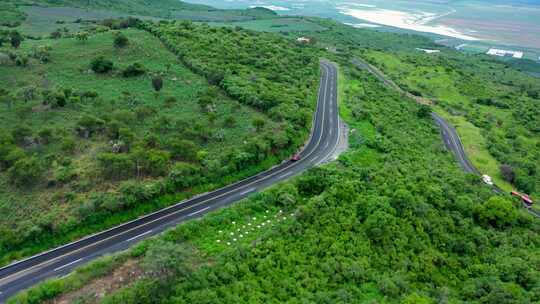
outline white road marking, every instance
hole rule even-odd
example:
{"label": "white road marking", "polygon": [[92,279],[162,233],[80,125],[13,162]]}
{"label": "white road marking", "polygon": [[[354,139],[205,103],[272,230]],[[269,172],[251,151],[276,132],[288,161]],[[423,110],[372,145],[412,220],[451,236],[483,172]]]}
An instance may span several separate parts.
{"label": "white road marking", "polygon": [[135,239],[139,238],[152,232],[152,230],[148,230],[150,231],[147,231],[138,235],[128,239],[128,240],[125,241],[128,242],[129,242]]}
{"label": "white road marking", "polygon": [[[12,277],[21,273],[27,273],[34,269],[64,257],[81,251],[89,247],[95,246],[108,240],[114,238],[119,237],[131,231],[165,219],[170,218],[181,212],[195,207],[212,200],[216,200],[237,190],[234,189],[222,194],[209,198],[190,206],[172,212],[155,219],[119,233],[95,242],[49,260],[35,265],[31,267],[0,279],[0,282],[6,281]],[[321,84],[319,88],[318,100],[325,95],[328,88],[328,78],[321,78]],[[51,252],[94,236],[104,232],[113,230],[119,228],[116,226],[104,231],[93,234],[87,237],[47,251],[45,253]],[[175,208],[188,202],[194,198],[192,198],[151,213],[145,216],[147,216],[165,211],[165,210]],[[322,110],[317,106],[316,113],[322,111],[322,123],[321,128],[324,129],[324,120],[326,104],[324,101],[322,104]],[[282,172],[290,167],[285,167],[261,179],[264,180],[276,175],[281,172]],[[11,266],[44,254],[43,252],[34,256],[12,263]],[[322,137],[322,131],[316,143],[316,147],[320,144]],[[304,159],[309,158],[316,150],[314,148]],[[136,219],[120,225],[121,226],[140,220],[141,219]],[[329,68],[322,64],[323,69],[328,73]],[[211,193],[199,194],[200,197]],[[316,159],[310,162],[316,165]],[[250,183],[251,184],[261,181],[257,180]],[[334,89],[331,86],[330,89]]]}
{"label": "white road marking", "polygon": [[247,190],[240,193],[240,195],[242,195],[255,191],[253,190],[257,190],[255,188],[251,188]]}
{"label": "white road marking", "polygon": [[190,213],[189,216],[191,216],[205,211],[209,209],[211,207],[209,206],[207,207],[206,207],[200,210]]}
{"label": "white road marking", "polygon": [[330,142],[326,142],[324,149],[325,148],[326,149],[328,147],[329,143]]}
{"label": "white road marking", "polygon": [[284,174],[283,173],[280,177],[279,175],[279,179],[283,178],[292,174],[294,172],[291,171],[289,172],[288,172]]}
{"label": "white road marking", "polygon": [[71,262],[59,267],[54,269],[55,272],[62,269],[74,264],[82,260],[84,258],[80,258],[76,260]]}

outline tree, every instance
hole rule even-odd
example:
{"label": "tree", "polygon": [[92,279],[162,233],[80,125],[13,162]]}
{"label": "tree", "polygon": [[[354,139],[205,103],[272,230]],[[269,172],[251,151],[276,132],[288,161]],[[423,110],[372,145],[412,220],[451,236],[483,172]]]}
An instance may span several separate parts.
{"label": "tree", "polygon": [[198,146],[193,142],[189,140],[183,140],[175,138],[168,144],[168,146],[172,153],[172,155],[175,159],[187,161],[196,161],[197,157]]}
{"label": "tree", "polygon": [[152,86],[153,88],[156,92],[156,94],[159,93],[163,86],[163,80],[161,76],[159,75],[157,75],[152,78]]}
{"label": "tree", "polygon": [[199,183],[201,178],[200,173],[200,168],[195,165],[183,162],[176,162],[171,170],[169,175],[169,179],[175,187],[185,188],[193,186]]}
{"label": "tree", "polygon": [[160,240],[148,249],[142,263],[143,268],[148,275],[160,279],[165,279],[171,277],[187,276],[192,270],[193,251],[184,244],[177,244]]}
{"label": "tree", "polygon": [[114,38],[114,47],[118,48],[122,48],[126,47],[129,43],[129,41],[127,37],[122,33],[117,33]]}
{"label": "tree", "polygon": [[493,196],[487,201],[480,205],[476,209],[477,217],[480,222],[485,224],[489,224],[496,227],[502,227],[506,226],[511,225],[516,221],[518,217],[518,213],[513,204],[502,197],[497,196]]}
{"label": "tree", "polygon": [[504,180],[510,183],[513,183],[515,179],[515,173],[513,169],[510,165],[504,164],[503,163],[500,167],[500,171],[502,176]]}
{"label": "tree", "polygon": [[143,65],[137,62],[126,67],[122,72],[122,76],[127,78],[128,77],[134,77],[143,75],[147,72],[146,71]]}
{"label": "tree", "polygon": [[135,164],[129,156],[125,154],[107,153],[98,154],[97,158],[99,166],[103,174],[106,178],[115,179],[121,179],[125,178],[130,177],[135,173]]}
{"label": "tree", "polygon": [[102,56],[100,56],[92,60],[90,64],[91,69],[96,73],[100,73],[101,74],[110,72],[113,68],[114,65],[112,61],[106,59]]}
{"label": "tree", "polygon": [[418,110],[417,115],[420,118],[428,118],[431,114],[431,108],[427,105],[420,105]]}
{"label": "tree", "polygon": [[22,41],[22,37],[20,33],[16,31],[12,31],[10,35],[10,42],[13,48],[19,48],[20,45]]}
{"label": "tree", "polygon": [[132,159],[136,162],[138,175],[140,172],[153,176],[161,176],[167,173],[169,166],[170,154],[169,152],[156,149],[152,149],[148,150],[139,148],[134,151]]}

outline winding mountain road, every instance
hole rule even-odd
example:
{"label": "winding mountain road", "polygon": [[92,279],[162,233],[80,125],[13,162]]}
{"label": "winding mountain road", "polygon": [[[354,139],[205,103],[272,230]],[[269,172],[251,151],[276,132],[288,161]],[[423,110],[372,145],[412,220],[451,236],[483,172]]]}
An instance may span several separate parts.
{"label": "winding mountain road", "polygon": [[337,101],[337,68],[331,63],[321,60],[321,74],[317,105],[311,135],[307,144],[300,153],[301,158],[297,161],[288,160],[266,171],[246,179],[214,191],[200,195],[132,221],[68,244],[14,263],[0,269],[0,303],[4,302],[11,296],[20,291],[48,278],[61,276],[69,273],[76,267],[86,263],[100,256],[125,249],[143,239],[161,232],[166,229],[184,221],[201,216],[206,213],[244,198],[254,193],[300,173],[307,169],[332,159],[340,138],[339,119]]}
{"label": "winding mountain road", "polygon": [[[481,174],[479,170],[474,166],[468,158],[458,134],[453,126],[440,116],[432,111],[431,116],[440,129],[442,139],[446,148],[454,154],[459,164],[465,172],[480,176]],[[352,64],[361,69],[366,70],[372,74],[389,88],[395,90],[403,95],[413,99],[422,104],[430,104],[431,101],[422,97],[415,96],[410,93],[405,91],[394,82],[387,77],[383,72],[366,62],[358,58],[354,58],[350,60]],[[527,212],[539,218],[540,218],[540,211],[535,210],[523,202],[522,203]],[[494,184],[490,186],[494,192],[498,194],[504,194],[506,192]]]}
{"label": "winding mountain road", "polygon": [[[441,136],[446,147],[449,150],[454,154],[459,164],[466,172],[478,175],[481,175],[479,171],[475,168],[467,156],[461,141],[454,127],[439,115],[432,111],[431,116],[434,121],[439,127],[441,132]],[[395,90],[401,94],[413,99],[422,104],[430,104],[431,102],[427,99],[417,96],[415,96],[410,93],[405,91],[399,86],[387,77],[384,73],[368,63],[358,58],[353,58],[351,61],[352,64],[361,69],[367,70],[388,87]],[[501,190],[497,187],[493,187],[497,190]]]}

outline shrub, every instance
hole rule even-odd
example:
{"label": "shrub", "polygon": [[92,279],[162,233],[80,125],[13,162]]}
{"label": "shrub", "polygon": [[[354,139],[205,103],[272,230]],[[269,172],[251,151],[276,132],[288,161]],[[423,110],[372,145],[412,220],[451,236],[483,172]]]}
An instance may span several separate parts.
{"label": "shrub", "polygon": [[515,173],[513,169],[510,165],[504,164],[500,166],[500,171],[502,176],[504,180],[510,183],[513,183],[515,179]]}
{"label": "shrub", "polygon": [[39,47],[35,47],[32,49],[31,56],[36,59],[43,63],[46,63],[50,61],[50,52],[51,48],[48,46],[37,46]]}
{"label": "shrub", "polygon": [[160,176],[166,174],[168,170],[170,155],[167,151],[163,151],[155,149],[149,150],[144,150],[140,149],[135,152],[134,159],[136,160],[138,167],[140,167],[144,173],[149,175],[156,176]]}
{"label": "shrub", "polygon": [[28,87],[23,88],[22,93],[22,97],[26,102],[31,100],[35,99],[37,90],[36,87],[32,86],[28,86]]}
{"label": "shrub", "polygon": [[84,32],[84,31],[82,32],[78,32],[76,35],[76,39],[80,41],[87,41],[89,36],[88,32]]}
{"label": "shrub", "polygon": [[74,138],[70,136],[68,137],[64,137],[62,140],[61,147],[60,147],[63,152],[70,153],[74,152],[76,147],[76,143]]}
{"label": "shrub", "polygon": [[420,106],[417,112],[417,116],[420,118],[426,118],[430,117],[431,112],[432,112],[430,107],[426,105],[420,105]]}
{"label": "shrub", "polygon": [[117,48],[122,48],[126,47],[129,43],[129,41],[127,37],[123,34],[121,33],[117,33],[114,38],[114,46]]}
{"label": "shrub", "polygon": [[235,126],[234,125],[236,124],[236,119],[232,116],[228,116],[225,118],[224,125],[225,126],[230,128]]}
{"label": "shrub", "polygon": [[139,63],[134,63],[126,67],[122,72],[122,76],[127,78],[128,77],[134,77],[143,75],[147,72],[146,71],[143,65]]}
{"label": "shrub", "polygon": [[52,32],[51,31],[50,38],[54,39],[58,39],[62,37],[62,33],[60,29],[58,29],[56,30]]}
{"label": "shrub", "polygon": [[102,173],[106,178],[113,179],[121,179],[131,177],[135,171],[135,164],[132,159],[128,155],[124,154],[106,153],[102,153],[97,156],[98,164],[100,168]]}
{"label": "shrub", "polygon": [[16,31],[12,31],[10,35],[10,42],[13,48],[19,48],[20,45],[23,39],[20,33]]}
{"label": "shrub", "polygon": [[12,182],[20,186],[29,186],[37,181],[41,177],[43,173],[43,169],[40,164],[36,157],[25,157],[15,162],[13,166],[8,170],[8,174]]}
{"label": "shrub", "polygon": [[28,56],[24,55],[18,55],[15,60],[16,67],[17,66],[19,66],[24,67],[28,65],[29,60]]}
{"label": "shrub", "polygon": [[200,167],[187,163],[182,162],[178,162],[174,164],[169,175],[169,179],[175,187],[185,188],[193,186],[199,183],[201,178],[200,173]]}
{"label": "shrub", "polygon": [[100,132],[104,130],[105,122],[102,120],[94,116],[89,115],[85,115],[81,117],[77,123],[77,125],[76,129],[79,135],[85,138],[86,138],[90,137],[93,133]]}
{"label": "shrub", "polygon": [[48,144],[51,140],[53,137],[53,131],[51,128],[47,127],[45,127],[38,132],[38,136],[41,143],[46,144]]}
{"label": "shrub", "polygon": [[193,263],[190,261],[193,259],[194,253],[191,249],[183,244],[177,244],[160,240],[158,241],[150,247],[143,260],[142,266],[148,275],[160,279],[165,279],[173,276],[176,277],[180,277],[188,275],[193,269]]}
{"label": "shrub", "polygon": [[12,136],[14,140],[17,144],[23,144],[25,140],[25,138],[30,137],[32,136],[32,132],[31,128],[25,125],[19,125],[12,130]]}
{"label": "shrub", "polygon": [[98,97],[98,93],[97,92],[93,90],[90,90],[88,91],[83,92],[79,95],[83,98],[94,99]]}
{"label": "shrub", "polygon": [[155,91],[158,92],[162,89],[163,85],[163,81],[162,77],[158,75],[152,78],[152,86]]}
{"label": "shrub", "polygon": [[96,73],[100,73],[101,74],[110,72],[113,68],[114,65],[112,61],[106,59],[102,56],[101,56],[92,60],[90,64],[90,68]]}
{"label": "shrub", "polygon": [[171,96],[170,96],[165,99],[165,104],[167,107],[171,107],[175,104],[177,103],[177,99],[175,97]]}
{"label": "shrub", "polygon": [[195,161],[197,157],[198,146],[194,142],[187,140],[174,139],[167,145],[171,151],[173,158],[188,161]]}

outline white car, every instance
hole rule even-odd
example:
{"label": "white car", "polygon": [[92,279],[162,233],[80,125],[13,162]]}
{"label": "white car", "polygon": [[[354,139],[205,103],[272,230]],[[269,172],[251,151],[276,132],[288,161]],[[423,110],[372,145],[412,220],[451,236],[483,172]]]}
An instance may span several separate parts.
{"label": "white car", "polygon": [[493,182],[490,176],[486,175],[482,175],[482,178],[483,182],[491,186],[493,185]]}

